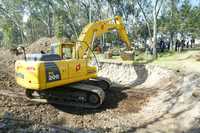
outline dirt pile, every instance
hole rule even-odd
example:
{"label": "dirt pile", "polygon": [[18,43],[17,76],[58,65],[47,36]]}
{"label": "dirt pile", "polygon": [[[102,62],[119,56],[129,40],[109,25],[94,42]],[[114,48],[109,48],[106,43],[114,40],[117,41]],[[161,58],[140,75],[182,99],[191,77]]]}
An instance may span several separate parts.
{"label": "dirt pile", "polygon": [[198,53],[198,55],[197,53],[195,57],[193,57],[196,61],[200,61],[200,53]]}
{"label": "dirt pile", "polygon": [[[50,49],[50,45],[53,43],[55,43],[59,41],[57,40],[56,37],[48,38],[50,37],[44,37],[42,38],[41,38],[38,40],[34,42],[28,46],[26,48],[27,53],[40,53],[40,51],[48,52]],[[60,37],[59,42],[65,42],[69,42],[69,39],[62,37],[64,38],[61,38]]]}
{"label": "dirt pile", "polygon": [[[0,133],[2,130],[6,132],[8,131],[15,132],[19,129],[19,133],[23,131],[24,126],[26,127],[24,131],[28,131],[28,129],[33,129],[29,131],[39,131],[45,127],[47,125],[43,125],[37,124],[42,122],[47,124],[48,123],[52,123],[57,120],[58,111],[52,106],[48,105],[43,105],[33,104],[31,103],[26,99],[20,97],[15,97],[4,95],[2,95],[3,92],[7,92],[8,91],[14,94],[24,93],[24,89],[17,85],[15,81],[14,64],[17,59],[19,59],[11,50],[3,48],[0,48],[0,101],[0,110],[1,114],[0,119]],[[48,44],[48,39],[44,39],[37,41],[38,47],[34,49],[30,49],[35,43],[31,45],[27,48],[31,51],[42,49],[46,49],[46,45],[39,46],[43,41],[44,43],[42,44]],[[6,119],[2,119],[2,116],[7,113],[12,115],[12,119],[10,120]],[[33,122],[33,124],[25,124],[26,122],[27,121]],[[19,122],[15,120],[20,118],[23,122]],[[1,128],[2,125],[6,125],[4,126]],[[45,128],[48,129],[50,128]]]}
{"label": "dirt pile", "polygon": [[[0,81],[14,81],[14,64],[16,60],[21,58],[22,55],[18,56],[16,56],[12,49],[0,48],[0,73],[1,73],[0,77]],[[55,42],[55,38],[48,38],[44,37],[33,43],[27,47],[26,48],[26,53],[38,53],[42,50],[46,52],[49,48],[51,43],[54,42]]]}
{"label": "dirt pile", "polygon": [[49,50],[51,43],[52,43],[56,40],[54,38],[50,38],[45,37],[41,38],[38,40],[34,42],[26,48],[27,53],[40,53],[40,51],[48,52],[47,51]]}
{"label": "dirt pile", "polygon": [[[9,73],[9,75],[15,74],[13,73],[14,71],[14,64],[17,59],[21,58],[21,56],[16,56],[14,51],[13,50],[13,49],[0,48],[0,54],[1,52],[0,59],[0,69],[5,72]],[[27,47],[26,48],[26,53],[40,53],[41,49],[42,50],[46,52],[49,48],[51,43],[55,41],[55,38],[48,38],[44,37],[33,43]]]}
{"label": "dirt pile", "polygon": [[[169,78],[173,72],[171,72],[169,71],[154,65],[147,65],[141,64],[135,65],[129,64],[105,63],[102,62],[101,64],[100,62],[101,68],[98,73],[99,76],[105,77],[110,79],[114,84],[119,85],[127,86],[132,87],[137,86],[143,84],[150,87],[154,85],[159,81],[162,81],[162,79]],[[160,76],[163,75],[163,77]]]}

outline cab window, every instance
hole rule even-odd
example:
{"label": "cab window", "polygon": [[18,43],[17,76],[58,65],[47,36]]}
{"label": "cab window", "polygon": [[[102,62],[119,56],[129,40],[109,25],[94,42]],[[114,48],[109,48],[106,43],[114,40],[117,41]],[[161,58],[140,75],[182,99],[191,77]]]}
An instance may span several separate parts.
{"label": "cab window", "polygon": [[62,51],[63,49],[62,53],[63,51],[63,59],[71,59],[72,57],[72,49],[70,48],[63,48]]}

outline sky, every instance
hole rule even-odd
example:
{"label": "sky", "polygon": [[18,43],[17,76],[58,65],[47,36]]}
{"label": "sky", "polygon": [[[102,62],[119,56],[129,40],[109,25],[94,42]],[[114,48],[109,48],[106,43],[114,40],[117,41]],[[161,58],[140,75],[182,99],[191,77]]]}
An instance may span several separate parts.
{"label": "sky", "polygon": [[200,2],[200,0],[190,0],[190,3],[194,6],[198,5]]}

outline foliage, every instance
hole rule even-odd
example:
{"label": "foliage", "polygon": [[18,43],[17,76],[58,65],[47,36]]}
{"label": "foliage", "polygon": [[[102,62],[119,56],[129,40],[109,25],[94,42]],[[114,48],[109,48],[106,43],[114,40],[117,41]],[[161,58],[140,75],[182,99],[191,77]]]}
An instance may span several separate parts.
{"label": "foliage", "polygon": [[193,7],[189,1],[190,0],[184,0],[180,7],[176,6],[174,8],[174,6],[169,10],[168,10],[166,14],[162,14],[162,15],[159,19],[159,29],[160,31],[165,33],[172,32],[180,33],[185,34],[189,34],[198,35],[200,32],[199,33],[200,19],[200,8],[199,6],[195,6]]}
{"label": "foliage", "polygon": [[[118,15],[122,16],[127,30],[128,30],[131,43],[133,40],[142,39],[147,40],[147,38],[152,37],[154,29],[153,26],[155,23],[153,16],[154,2],[158,1],[162,2],[162,0],[92,0],[24,0],[0,0],[0,44],[6,46],[14,45],[18,45],[24,43],[30,43],[44,36],[52,37],[54,36],[59,37],[66,37],[70,39],[77,39],[84,26],[89,23],[90,13],[92,21],[94,21],[111,17]],[[175,33],[190,34],[197,37],[200,33],[199,27],[200,27],[200,5],[192,6],[189,0],[166,0],[161,7],[161,10],[159,10],[159,4],[157,7],[157,11],[160,11],[157,15],[157,24],[158,32],[174,35]],[[105,42],[111,42],[117,39],[116,34],[109,33],[104,37]],[[140,2],[140,6],[138,5],[138,1]]]}

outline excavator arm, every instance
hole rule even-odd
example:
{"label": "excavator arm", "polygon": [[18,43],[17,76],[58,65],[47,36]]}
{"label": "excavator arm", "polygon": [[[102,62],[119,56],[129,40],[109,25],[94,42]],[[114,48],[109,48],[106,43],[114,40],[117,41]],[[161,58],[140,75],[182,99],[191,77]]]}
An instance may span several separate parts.
{"label": "excavator arm", "polygon": [[127,33],[125,29],[125,27],[120,16],[115,16],[113,20],[112,18],[109,19],[98,21],[91,23],[85,26],[78,39],[76,47],[76,58],[82,59],[83,57],[84,59],[84,55],[88,56],[88,49],[92,47],[92,44],[95,39],[96,38],[101,36],[105,33],[115,30],[119,31],[118,32],[119,37],[126,45],[127,49],[131,49],[131,45],[129,41]]}

